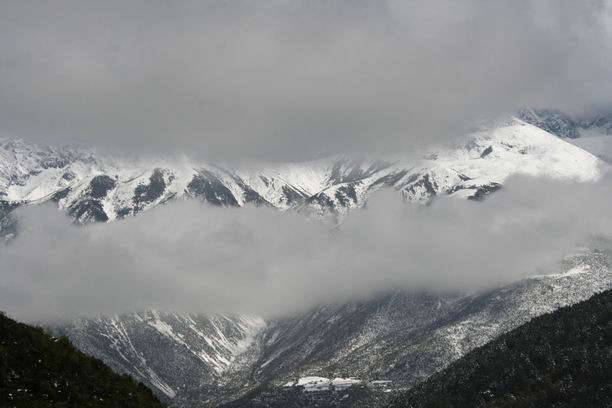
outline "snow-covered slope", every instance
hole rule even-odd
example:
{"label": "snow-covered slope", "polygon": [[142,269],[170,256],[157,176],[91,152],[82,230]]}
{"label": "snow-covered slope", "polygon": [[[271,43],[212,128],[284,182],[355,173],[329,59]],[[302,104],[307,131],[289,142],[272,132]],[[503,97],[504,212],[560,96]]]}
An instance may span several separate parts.
{"label": "snow-covered slope", "polygon": [[284,210],[292,209],[319,214],[344,214],[349,210],[363,205],[371,193],[383,187],[393,187],[407,200],[426,200],[438,194],[450,194],[470,198],[478,198],[499,188],[506,178],[514,174],[525,174],[586,181],[597,178],[601,164],[595,156],[536,127],[514,118],[510,118],[499,126],[471,134],[463,142],[431,149],[411,158],[357,158],[340,156],[304,163],[269,163],[235,166],[199,162],[183,159],[131,162],[97,155],[92,151],[69,148],[56,149],[36,146],[23,141],[7,140],[0,142],[0,201],[5,213],[19,205],[55,200],[59,208],[69,213],[79,222],[110,221],[137,214],[166,201],[179,197],[195,197],[211,204],[224,206],[265,205]]}
{"label": "snow-covered slope", "polygon": [[[177,407],[215,406],[236,399],[260,398],[257,389],[267,389],[266,399],[285,401],[289,392],[293,402],[300,400],[297,383],[314,392],[331,390],[324,380],[316,382],[314,378],[354,378],[352,385],[362,384],[370,388],[379,381],[385,385],[379,392],[397,392],[425,378],[477,347],[539,315],[585,299],[612,286],[611,253],[603,250],[586,250],[566,259],[558,273],[529,278],[490,292],[466,295],[397,291],[365,301],[323,306],[285,318],[266,321],[252,317],[180,315],[152,311],[91,320],[83,319],[55,329],[58,333],[67,335],[81,350],[102,359],[117,371],[127,373],[148,384],[163,398]],[[351,384],[346,385],[339,396],[351,393]],[[330,395],[316,397],[320,400],[338,397]]]}
{"label": "snow-covered slope", "polygon": [[217,387],[223,385],[225,372],[231,367],[236,367],[236,358],[246,351],[260,332],[265,329],[265,322],[258,317],[246,316],[218,316],[186,315],[152,311],[92,319],[81,319],[58,329],[58,333],[69,335],[74,344],[82,350],[106,361],[114,369],[119,372],[130,374],[150,385],[161,396],[172,400],[184,387],[200,386]]}
{"label": "snow-covered slope", "polygon": [[[354,398],[367,398],[361,404],[345,405],[370,407],[377,406],[370,397],[378,397],[373,384],[380,383],[386,385],[378,394],[395,393],[420,381],[446,366],[471,350],[528,321],[534,317],[586,299],[594,294],[612,287],[611,257],[609,252],[593,250],[574,255],[566,259],[559,273],[526,279],[490,292],[468,295],[439,295],[424,293],[397,292],[364,302],[322,307],[297,316],[270,322],[257,343],[252,344],[259,356],[244,384],[245,389],[257,379],[266,379],[268,386],[240,399],[239,403],[227,405],[233,407],[264,407],[307,406],[313,398],[311,392],[323,392],[317,399],[318,406],[342,406],[335,403],[345,395],[355,393]],[[347,388],[335,393],[323,394],[329,387],[329,380],[320,377],[334,378],[350,376],[367,385],[368,392],[359,397],[363,390]],[[302,392],[295,392],[294,388],[300,380],[304,388]]]}

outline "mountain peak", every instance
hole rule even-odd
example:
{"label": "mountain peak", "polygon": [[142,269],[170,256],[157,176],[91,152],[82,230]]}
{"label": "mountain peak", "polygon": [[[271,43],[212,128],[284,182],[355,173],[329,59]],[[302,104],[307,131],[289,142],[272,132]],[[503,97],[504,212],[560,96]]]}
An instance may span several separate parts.
{"label": "mountain peak", "polygon": [[459,142],[450,145],[434,147],[408,158],[396,157],[353,157],[341,155],[309,162],[291,163],[254,163],[236,166],[195,161],[164,159],[144,161],[131,161],[100,155],[90,150],[72,147],[56,148],[37,145],[20,140],[6,139],[0,142],[0,198],[6,207],[50,201],[56,201],[61,209],[72,215],[78,222],[111,221],[140,213],[161,203],[180,197],[193,197],[213,205],[228,206],[263,205],[285,210],[294,209],[312,214],[341,216],[352,209],[363,206],[372,193],[384,187],[395,189],[407,200],[424,201],[442,193],[477,199],[499,188],[509,176],[520,174],[587,181],[598,177],[602,163],[591,154],[517,118],[509,116],[492,127],[482,127]]}

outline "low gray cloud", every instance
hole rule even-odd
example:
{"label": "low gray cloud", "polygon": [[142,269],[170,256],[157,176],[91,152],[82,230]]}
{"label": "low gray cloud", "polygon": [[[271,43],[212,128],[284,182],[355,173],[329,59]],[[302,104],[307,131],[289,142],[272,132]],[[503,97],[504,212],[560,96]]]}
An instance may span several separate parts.
{"label": "low gray cloud", "polygon": [[284,315],[327,302],[339,302],[371,296],[381,291],[403,288],[461,291],[481,290],[531,275],[556,271],[559,260],[595,239],[612,239],[612,179],[583,184],[515,177],[501,190],[480,203],[442,196],[429,206],[403,203],[394,191],[373,196],[366,208],[350,213],[338,231],[330,232],[328,224],[306,220],[301,214],[293,212],[282,213],[266,208],[233,209],[210,207],[194,200],[172,202],[136,217],[113,223],[76,227],[53,206],[36,206],[23,209],[20,214],[21,232],[13,242],[0,248],[0,308],[23,320],[48,320],[119,313],[146,308],[211,313],[249,312],[270,316]]}
{"label": "low gray cloud", "polygon": [[179,151],[219,158],[260,157],[285,160],[308,158],[338,151],[394,150],[460,135],[476,119],[528,105],[557,107],[578,110],[610,102],[610,2],[606,0],[466,0],[410,1],[324,0],[215,0],[170,2],[161,0],[107,1],[35,1],[5,0],[0,7],[0,133],[48,142],[73,140],[115,150],[137,152]]}

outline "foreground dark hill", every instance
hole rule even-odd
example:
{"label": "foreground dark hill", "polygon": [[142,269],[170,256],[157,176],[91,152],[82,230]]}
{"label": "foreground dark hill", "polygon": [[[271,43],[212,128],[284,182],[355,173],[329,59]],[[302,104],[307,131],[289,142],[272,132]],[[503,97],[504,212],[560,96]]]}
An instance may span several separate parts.
{"label": "foreground dark hill", "polygon": [[612,407],[612,291],[608,290],[585,301],[536,318],[490,343],[469,353],[446,369],[415,387],[399,398],[391,407],[398,408],[413,407]]}
{"label": "foreground dark hill", "polygon": [[66,338],[52,338],[41,329],[19,323],[0,314],[0,406],[20,408],[55,407],[77,407],[81,408],[96,407],[119,407],[159,408],[164,407],[148,388],[127,376],[116,374],[101,361],[77,351]]}

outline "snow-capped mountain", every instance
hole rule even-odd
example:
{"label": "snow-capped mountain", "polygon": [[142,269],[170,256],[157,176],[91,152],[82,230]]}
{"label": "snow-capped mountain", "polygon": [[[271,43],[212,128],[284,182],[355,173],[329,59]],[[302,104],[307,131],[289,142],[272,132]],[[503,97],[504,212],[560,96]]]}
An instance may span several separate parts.
{"label": "snow-capped mountain", "polygon": [[462,142],[417,153],[411,158],[356,158],[341,156],[301,163],[269,163],[235,166],[199,162],[183,159],[132,162],[99,155],[92,151],[73,148],[40,147],[23,141],[7,140],[0,141],[0,208],[3,214],[20,205],[38,203],[51,200],[81,223],[93,221],[111,221],[134,215],[172,199],[183,197],[194,197],[211,204],[220,206],[267,205],[283,210],[294,209],[321,215],[330,214],[341,215],[364,204],[371,193],[383,187],[393,187],[407,200],[426,200],[436,195],[447,194],[477,199],[499,188],[507,177],[517,174],[573,179],[584,181],[597,178],[601,163],[596,157],[536,127],[510,117],[499,126],[475,132]]}
{"label": "snow-capped mountain", "polygon": [[[390,381],[399,389],[427,376],[477,346],[539,314],[583,299],[611,285],[607,253],[589,252],[578,257],[558,276],[534,278],[487,294],[466,296],[397,292],[364,302],[327,306],[282,319],[267,321],[251,316],[178,315],[157,310],[96,319],[84,319],[56,329],[69,337],[79,348],[107,362],[113,368],[142,380],[174,406],[214,405],[245,397],[245,393],[267,387],[284,392],[286,383],[299,383],[302,377],[355,378],[361,382]],[[370,194],[384,187],[395,189],[405,200],[425,201],[442,194],[477,200],[501,188],[507,177],[520,174],[586,181],[596,180],[607,165],[590,153],[534,125],[510,117],[493,127],[479,129],[461,141],[419,152],[407,157],[361,158],[338,156],[305,163],[262,163],[242,165],[203,163],[188,159],[164,159],[135,162],[101,155],[94,151],[75,148],[51,148],[13,140],[0,141],[0,214],[5,234],[15,229],[10,211],[22,205],[53,201],[79,223],[113,221],[138,214],[174,198],[194,198],[218,206],[266,205],[283,211],[296,210],[315,216],[344,216],[352,209],[364,205]]]}

